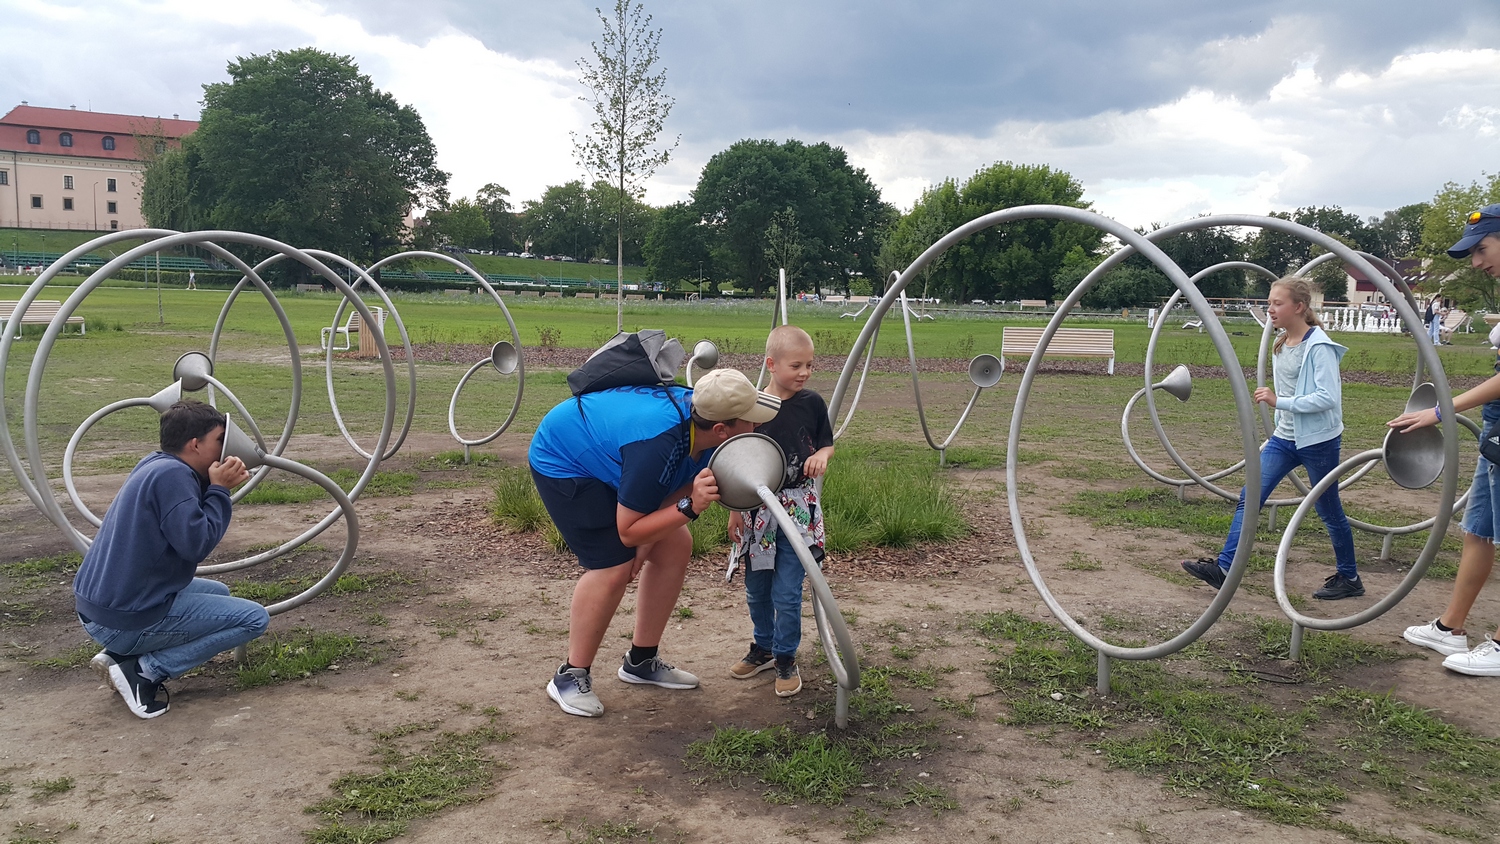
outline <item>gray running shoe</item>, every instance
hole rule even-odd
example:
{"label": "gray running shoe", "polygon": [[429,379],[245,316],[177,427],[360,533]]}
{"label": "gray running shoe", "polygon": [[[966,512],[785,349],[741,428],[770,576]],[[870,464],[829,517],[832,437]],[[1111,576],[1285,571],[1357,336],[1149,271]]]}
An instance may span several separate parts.
{"label": "gray running shoe", "polygon": [[640,664],[633,664],[629,661],[627,653],[617,674],[620,679],[628,683],[653,685],[670,689],[691,689],[699,686],[699,678],[688,672],[680,670],[656,657],[651,658]]}
{"label": "gray running shoe", "polygon": [[598,717],[604,713],[604,708],[598,697],[592,691],[592,680],[588,669],[574,667],[563,671],[564,662],[547,686],[547,692],[550,698],[557,703],[565,713],[586,717]]}

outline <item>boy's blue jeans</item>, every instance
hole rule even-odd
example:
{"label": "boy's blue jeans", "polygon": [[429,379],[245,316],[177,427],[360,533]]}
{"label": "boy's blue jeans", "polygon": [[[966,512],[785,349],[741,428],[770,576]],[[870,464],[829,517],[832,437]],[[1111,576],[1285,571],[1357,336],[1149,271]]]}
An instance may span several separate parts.
{"label": "boy's blue jeans", "polygon": [[86,633],[108,651],[127,656],[139,656],[142,673],[160,680],[179,677],[221,652],[233,649],[261,635],[268,627],[269,617],[264,607],[253,601],[232,597],[226,584],[203,578],[196,578],[176,596],[169,613],[159,622],[143,630],[124,631],[89,622],[83,624]]}
{"label": "boy's blue jeans", "polygon": [[[1263,506],[1278,484],[1299,465],[1305,467],[1311,483],[1315,485],[1338,465],[1341,445],[1341,436],[1300,449],[1291,441],[1272,436],[1260,452],[1261,481],[1260,502]],[[1315,510],[1325,526],[1332,542],[1337,572],[1352,580],[1358,576],[1351,528],[1339,500],[1338,488],[1335,483],[1316,501]],[[1227,572],[1238,546],[1244,518],[1245,492],[1243,486],[1226,542],[1218,557],[1218,565]]]}
{"label": "boy's blue jeans", "polygon": [[783,532],[779,532],[776,541],[775,568],[757,571],[745,570],[745,581],[747,601],[752,622],[754,642],[777,657],[794,657],[800,645],[804,569],[801,561]]}

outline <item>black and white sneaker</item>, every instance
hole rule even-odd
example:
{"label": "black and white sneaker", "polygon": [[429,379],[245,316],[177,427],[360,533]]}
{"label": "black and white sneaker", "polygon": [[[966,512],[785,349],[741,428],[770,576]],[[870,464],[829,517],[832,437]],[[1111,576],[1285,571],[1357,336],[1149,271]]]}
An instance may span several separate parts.
{"label": "black and white sneaker", "polygon": [[161,684],[147,679],[139,673],[139,661],[137,656],[115,662],[107,668],[110,681],[132,713],[141,719],[151,719],[166,713],[169,708],[169,700],[160,702],[156,700],[158,692],[166,693]]}

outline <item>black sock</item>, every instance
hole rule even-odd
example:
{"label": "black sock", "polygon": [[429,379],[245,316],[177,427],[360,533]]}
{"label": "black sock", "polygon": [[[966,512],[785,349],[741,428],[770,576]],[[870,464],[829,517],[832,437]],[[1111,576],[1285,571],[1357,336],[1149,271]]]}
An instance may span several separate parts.
{"label": "black sock", "polygon": [[589,674],[590,670],[590,666],[575,666],[565,660],[562,668],[560,669],[559,673],[565,673],[570,670],[576,668],[580,668]]}
{"label": "black sock", "polygon": [[1443,624],[1439,618],[1433,622],[1437,629],[1444,633],[1451,633],[1454,629]]}
{"label": "black sock", "polygon": [[651,647],[640,646],[633,643],[626,658],[633,665],[639,665],[657,656],[659,650],[659,646],[649,646]]}

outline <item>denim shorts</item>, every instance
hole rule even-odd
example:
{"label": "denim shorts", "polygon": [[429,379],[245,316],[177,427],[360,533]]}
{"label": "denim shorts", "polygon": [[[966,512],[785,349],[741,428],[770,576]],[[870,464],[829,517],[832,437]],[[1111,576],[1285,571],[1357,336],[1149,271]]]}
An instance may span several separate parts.
{"label": "denim shorts", "polygon": [[[1480,457],[1476,468],[1474,480],[1462,521],[1462,529],[1468,534],[1493,542],[1500,534],[1500,518],[1497,518],[1496,505],[1500,500],[1500,468],[1486,458]],[[1485,420],[1482,437],[1490,437],[1500,422]]]}
{"label": "denim shorts", "polygon": [[637,551],[625,545],[620,538],[617,519],[618,492],[607,484],[594,478],[553,478],[542,475],[532,468],[531,473],[541,499],[563,539],[585,569],[607,569],[633,561]]}

